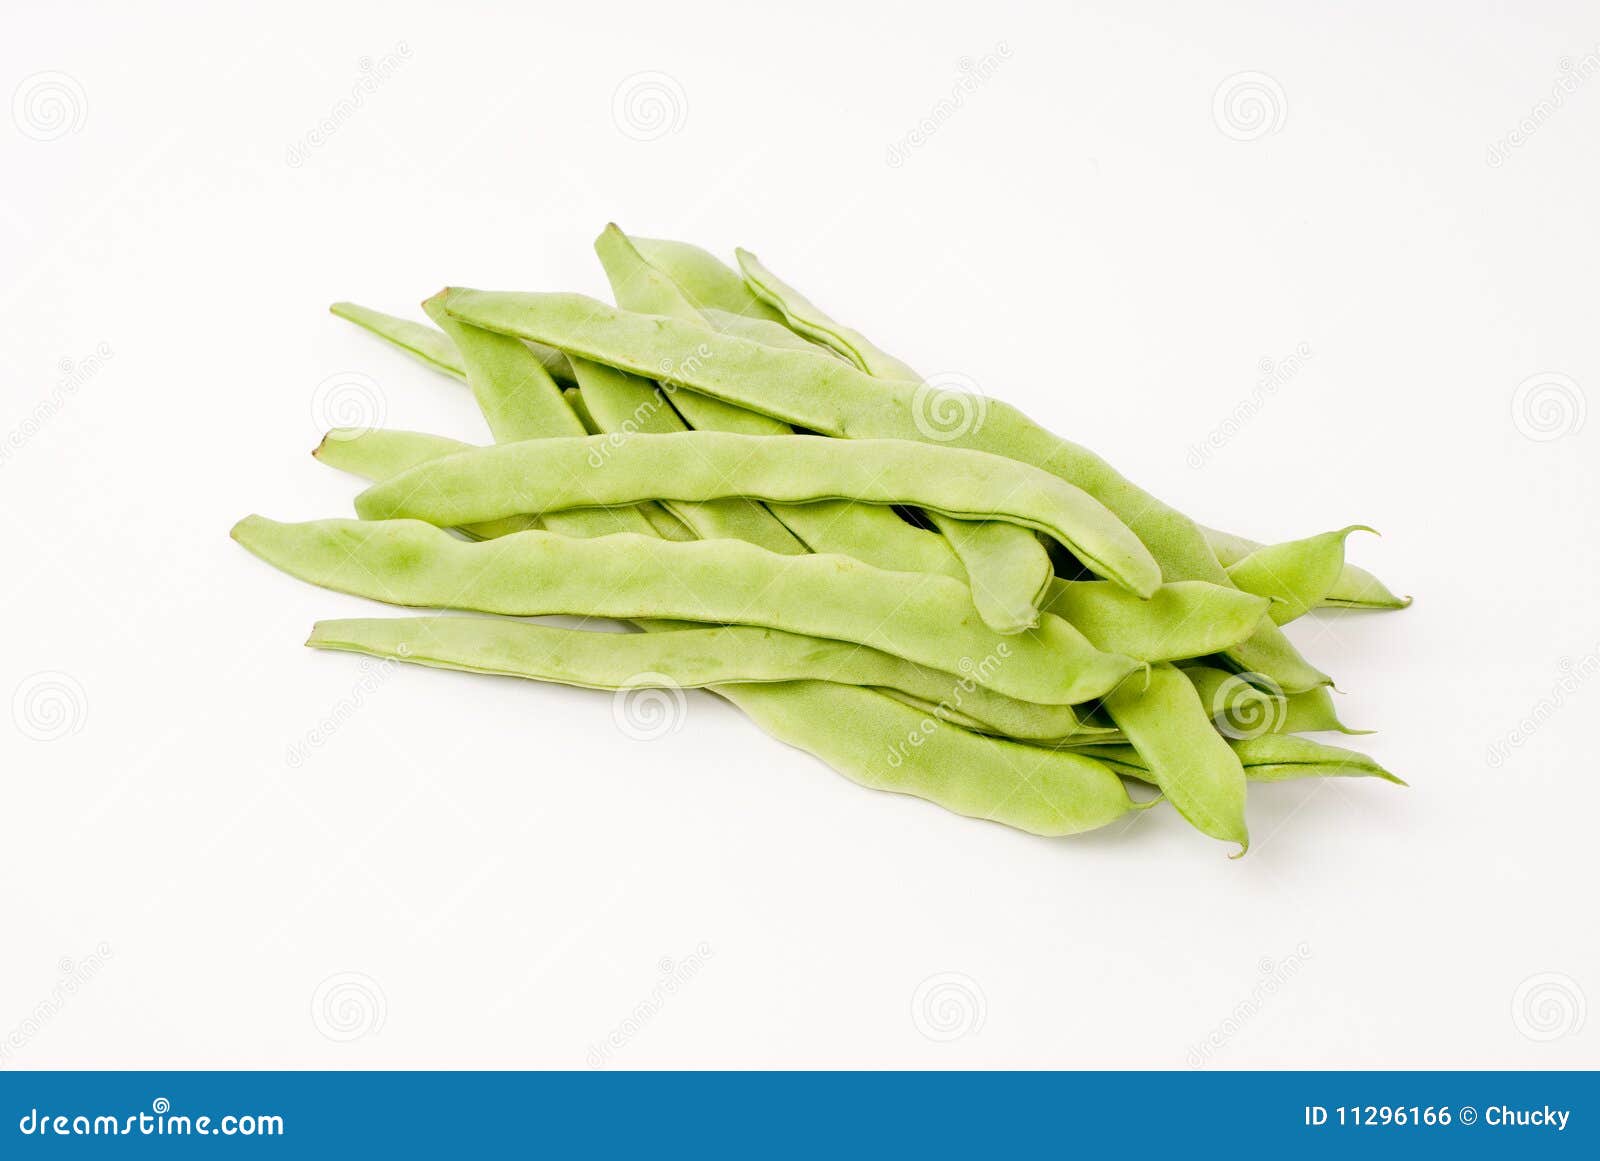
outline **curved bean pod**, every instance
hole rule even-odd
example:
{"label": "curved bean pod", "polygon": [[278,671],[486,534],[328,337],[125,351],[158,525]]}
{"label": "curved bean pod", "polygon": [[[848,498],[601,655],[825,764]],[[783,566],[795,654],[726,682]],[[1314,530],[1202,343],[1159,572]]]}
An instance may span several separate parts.
{"label": "curved bean pod", "polygon": [[[942,536],[909,524],[890,511],[844,502],[822,502],[800,506],[773,505],[769,510],[815,552],[851,556],[884,569],[938,573],[967,581],[967,571]],[[777,334],[785,335],[802,349],[814,349],[780,323],[762,317],[697,306],[693,295],[676,281],[677,267],[660,268],[646,259],[629,237],[612,223],[594,243],[618,304],[626,309],[677,318],[692,323],[708,319],[715,328],[772,345],[783,345]],[[676,385],[669,385],[673,403],[690,428],[743,434],[794,434],[788,424]],[[728,327],[729,318],[745,319],[743,326]],[[650,406],[644,399],[635,398],[632,407]]]}
{"label": "curved bean pod", "polygon": [[1342,529],[1299,540],[1262,547],[1227,568],[1229,578],[1241,589],[1274,599],[1271,618],[1280,626],[1301,616],[1322,601],[1337,582],[1344,566],[1344,548],[1346,537],[1356,530],[1375,531],[1364,525],[1352,525]]}
{"label": "curved bean pod", "polygon": [[[1319,607],[1389,610],[1407,608],[1412,602],[1412,597],[1398,597],[1373,574],[1355,565],[1345,562],[1338,579],[1320,603]],[[1227,568],[1267,545],[1235,534],[1201,526],[1201,530],[1220,563]]]}
{"label": "curved bean pod", "polygon": [[[460,353],[447,334],[426,325],[349,302],[337,302],[330,306],[330,313],[353,323],[444,373],[464,382],[467,376]],[[565,385],[575,383],[574,374],[565,356],[551,348],[538,344],[529,345],[552,379]]]}
{"label": "curved bean pod", "polygon": [[1207,582],[1183,581],[1162,585],[1149,599],[1141,600],[1104,582],[1055,580],[1042,607],[1077,627],[1096,647],[1149,662],[1182,660],[1221,652],[1249,637],[1271,606],[1269,599]]}
{"label": "curved bean pod", "polygon": [[[1402,786],[1408,785],[1366,754],[1288,734],[1267,734],[1259,737],[1235,740],[1229,743],[1250,781],[1272,782],[1311,777],[1374,777]],[[1122,774],[1156,785],[1144,760],[1132,746],[1088,744],[1077,750],[1110,765]]]}
{"label": "curved bean pod", "polygon": [[1080,726],[1070,707],[1018,702],[984,688],[973,673],[958,678],[864,646],[744,625],[651,624],[658,631],[643,634],[598,632],[489,617],[434,616],[329,620],[317,622],[306,644],[315,648],[347,651],[449,669],[504,675],[597,689],[628,688],[639,674],[655,674],[680,687],[815,680],[895,691],[937,717],[983,732],[1040,731],[1048,718],[1054,730],[1039,737],[1104,738],[1115,731]]}
{"label": "curved bean pod", "polygon": [[1004,663],[988,667],[986,687],[1024,701],[1070,705],[1100,697],[1140,665],[1130,658],[1099,652],[1062,619],[1047,615],[1034,633],[999,641],[973,618],[965,588],[945,577],[880,571],[847,558],[817,555],[781,556],[738,541],[665,542],[654,537],[620,534],[581,540],[534,530],[479,543],[466,542],[423,522],[329,520],[287,525],[251,515],[234,527],[234,539],[271,564],[313,584],[397,604],[468,609],[521,616],[559,614],[686,620],[717,624],[749,624],[863,644],[951,674],[964,674],[1005,646]]}
{"label": "curved bean pod", "polygon": [[[843,440],[805,436],[777,438],[710,432],[638,434],[615,441],[606,436],[529,440],[478,449],[430,461],[371,488],[357,499],[357,511],[367,519],[411,517],[446,526],[581,507],[617,507],[653,500],[704,502],[729,497],[748,497],[793,504],[841,498],[882,505],[906,504],[972,521],[1004,520],[1055,537],[1091,570],[1146,598],[1160,586],[1160,568],[1132,532],[1092,497],[1051,474],[992,454],[896,440]],[[589,364],[576,363],[580,376]]]}
{"label": "curved bean pod", "polygon": [[[1123,520],[1160,563],[1166,580],[1200,579],[1227,585],[1228,579],[1195,524],[1124,479],[1096,455],[1053,435],[1001,401],[985,400],[965,430],[927,434],[938,395],[925,384],[871,378],[853,367],[823,355],[768,347],[672,319],[621,311],[578,294],[503,293],[451,289],[445,300],[448,313],[491,329],[539,341],[592,360],[675,382],[824,434],[852,438],[885,437],[936,442],[992,452],[1040,467],[1085,490]],[[1265,622],[1249,640],[1228,652],[1242,668],[1267,673],[1287,691],[1329,684],[1331,680],[1300,657],[1276,626]]]}
{"label": "curved bean pod", "polygon": [[1214,728],[1191,682],[1174,666],[1164,663],[1153,666],[1146,685],[1141,689],[1138,677],[1124,683],[1105,699],[1106,708],[1162,791],[1193,826],[1212,837],[1240,844],[1240,856],[1248,850],[1249,840],[1244,813],[1246,779],[1238,757]]}
{"label": "curved bean pod", "polygon": [[[1015,632],[1031,626],[1054,570],[1044,545],[1023,540],[1003,526],[963,524],[948,513],[929,511],[930,521],[949,541],[971,579],[975,603],[986,624],[1001,632]],[[923,378],[908,365],[874,346],[862,334],[833,320],[803,296],[765,269],[753,255],[741,249],[736,253],[748,287],[756,296],[779,312],[792,330],[822,345],[867,374],[879,379],[919,381]]]}
{"label": "curved bean pod", "polygon": [[[1082,725],[1070,706],[1019,701],[982,687],[983,671],[955,676],[924,668],[863,646],[847,646],[860,654],[873,654],[875,666],[888,663],[901,667],[892,680],[879,669],[853,674],[850,684],[880,686],[898,691],[925,711],[970,729],[1027,740],[1065,744],[1088,737],[1115,734],[1110,730]],[[473,446],[443,437],[378,429],[348,429],[318,450],[318,459],[372,480],[387,479],[421,462]],[[462,528],[477,539],[489,539],[538,526],[520,517]],[[682,536],[656,528],[665,539],[696,539],[693,532],[683,528]],[[641,621],[640,626],[651,631],[681,626]],[[819,650],[841,644],[825,639],[807,638]],[[797,679],[817,675],[796,672],[788,676]]]}
{"label": "curved bean pod", "polygon": [[933,722],[922,712],[882,693],[819,682],[720,686],[717,690],[775,738],[813,754],[853,781],[870,788],[922,797],[958,814],[994,821],[1034,834],[1055,837],[1090,831],[1154,803],[1134,803],[1121,779],[1107,766],[1076,750],[1043,748],[975,734],[954,725]]}

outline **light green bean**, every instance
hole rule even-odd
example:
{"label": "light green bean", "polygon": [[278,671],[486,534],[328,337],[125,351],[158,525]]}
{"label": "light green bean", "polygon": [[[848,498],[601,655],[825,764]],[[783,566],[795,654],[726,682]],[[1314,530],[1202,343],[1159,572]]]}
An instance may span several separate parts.
{"label": "light green bean", "polygon": [[[1407,608],[1412,602],[1412,598],[1397,596],[1374,575],[1358,566],[1345,562],[1338,579],[1318,607],[1390,610]],[[1257,550],[1266,547],[1263,543],[1201,525],[1201,530],[1219,561],[1226,569]]]}
{"label": "light green bean", "polygon": [[1352,525],[1345,528],[1304,539],[1262,547],[1227,568],[1229,578],[1241,589],[1271,598],[1274,602],[1270,616],[1280,626],[1296,619],[1324,600],[1338,580],[1344,565],[1345,539],[1355,530],[1374,531],[1365,525]]}
{"label": "light green bean", "polygon": [[619,534],[583,539],[530,530],[483,543],[466,542],[423,522],[328,520],[286,525],[252,515],[234,527],[235,540],[283,571],[324,587],[403,605],[464,609],[521,616],[556,614],[685,620],[716,624],[749,624],[863,644],[948,673],[963,674],[997,656],[1005,660],[986,667],[986,687],[1024,701],[1072,705],[1099,697],[1140,666],[1132,659],[1098,651],[1076,630],[1059,617],[1044,616],[1038,629],[1019,637],[998,639],[971,615],[966,589],[945,577],[881,571],[847,558],[821,555],[783,556],[737,541],[664,542],[653,537]]}
{"label": "light green bean", "polygon": [[1120,685],[1104,702],[1110,716],[1126,736],[1159,787],[1176,808],[1197,829],[1220,840],[1239,843],[1241,856],[1250,845],[1244,811],[1246,778],[1237,756],[1215,729],[1192,684],[1176,667],[1162,662],[1152,667],[1145,685],[1137,677]]}
{"label": "light green bean", "polygon": [[[986,399],[965,430],[929,432],[938,395],[925,384],[876,379],[829,357],[765,346],[669,318],[632,314],[579,295],[503,293],[453,289],[447,292],[446,309],[452,315],[491,329],[542,342],[589,359],[681,384],[824,434],[853,438],[879,437],[917,439],[991,451],[1050,471],[1094,496],[1125,521],[1161,564],[1167,580],[1197,579],[1226,584],[1229,580],[1194,524],[1124,479],[1097,456],[1049,433],[1003,402]],[[1294,691],[1331,683],[1329,678],[1300,657],[1277,627],[1265,621],[1250,640],[1228,652],[1243,669],[1267,673],[1284,689]]]}
{"label": "light green bean", "polygon": [[[971,578],[975,602],[984,621],[1001,632],[1015,632],[1031,624],[1054,571],[1048,552],[1036,539],[1022,539],[1003,525],[961,523],[954,514],[931,510],[927,513],[932,523],[947,538]],[[835,321],[761,265],[753,254],[740,249],[737,254],[749,290],[779,313],[796,333],[821,344],[872,378],[919,382],[923,378],[907,364],[876,347],[858,332]]]}
{"label": "light green bean", "polygon": [[[906,504],[971,520],[1000,519],[1053,536],[1095,572],[1146,598],[1160,585],[1159,567],[1133,533],[1092,497],[1051,474],[992,454],[895,440],[840,440],[817,437],[776,438],[711,432],[638,434],[616,439],[603,435],[576,439],[554,438],[496,445],[430,461],[368,490],[356,503],[364,518],[414,517],[446,526],[572,508],[626,506],[652,499],[701,502],[730,497],[750,497],[792,504],[839,498],[883,505]],[[576,363],[581,377],[588,363]]]}
{"label": "light green bean", "polygon": [[[847,555],[890,570],[940,573],[966,582],[968,573],[945,539],[937,533],[912,526],[895,514],[878,508],[839,501],[792,506],[772,505],[769,510],[814,552]],[[719,330],[773,345],[813,349],[805,341],[765,315],[737,314],[697,305],[694,295],[676,280],[678,276],[693,279],[706,261],[717,261],[700,250],[693,270],[685,270],[681,263],[660,267],[647,260],[632,240],[613,224],[596,239],[595,246],[618,304],[626,309],[677,318],[690,323],[708,320]],[[674,384],[669,386],[676,413],[694,429],[758,435],[794,434],[790,425]],[[639,409],[655,417],[658,410],[647,395],[636,393],[631,400],[618,400],[618,432],[634,430],[619,413]],[[727,268],[717,280],[723,286],[739,277]]]}

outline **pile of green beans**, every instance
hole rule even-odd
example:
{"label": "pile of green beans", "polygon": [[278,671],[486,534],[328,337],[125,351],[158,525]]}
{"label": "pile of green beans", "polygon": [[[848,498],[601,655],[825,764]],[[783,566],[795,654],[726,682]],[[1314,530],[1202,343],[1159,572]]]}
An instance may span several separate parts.
{"label": "pile of green beans", "polygon": [[[286,524],[251,515],[234,526],[233,538],[278,569],[320,586],[393,604],[470,613],[318,622],[310,647],[597,689],[704,688],[730,701],[774,737],[815,755],[852,780],[1045,836],[1083,833],[1167,801],[1200,832],[1248,850],[1247,783],[1334,776],[1400,781],[1368,756],[1301,735],[1348,730],[1333,708],[1330,678],[1301,656],[1281,627],[1320,609],[1397,610],[1410,602],[1344,559],[1347,538],[1363,524],[1273,545],[1203,527],[1136,487],[1101,459],[995,400],[953,399],[792,288],[743,250],[736,269],[688,243],[630,237],[611,224],[595,243],[616,305],[572,294],[444,290],[422,305],[435,327],[343,302],[332,311],[472,388],[495,446],[400,430],[334,429],[315,456],[368,481],[351,518]],[[594,632],[521,619],[552,614],[613,619],[631,632]],[[967,420],[941,425],[941,407]]]}

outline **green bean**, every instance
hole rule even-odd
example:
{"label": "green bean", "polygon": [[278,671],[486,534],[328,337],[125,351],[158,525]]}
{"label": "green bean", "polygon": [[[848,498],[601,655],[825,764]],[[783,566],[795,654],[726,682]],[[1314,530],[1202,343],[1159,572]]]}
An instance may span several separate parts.
{"label": "green bean", "polygon": [[[992,658],[955,677],[859,646],[848,646],[860,655],[872,654],[870,667],[865,665],[851,675],[850,684],[880,686],[940,718],[979,731],[1035,741],[1068,742],[1117,734],[1114,730],[1089,727],[1079,722],[1071,707],[1020,701],[984,688],[984,664],[998,664],[1003,658]],[[320,459],[373,480],[385,480],[427,459],[453,453],[472,446],[448,438],[376,429],[350,429],[342,439],[325,441],[324,448],[335,449],[331,458],[319,451]],[[530,527],[519,518],[463,528],[478,539],[488,539]],[[651,630],[683,627],[681,623],[640,621],[641,627]],[[825,651],[841,643],[818,638],[807,638],[816,650]],[[1144,609],[1146,605],[1129,597],[1124,615]],[[686,528],[682,537],[665,534],[666,539],[696,539]],[[1148,607],[1159,612],[1163,603],[1154,600]],[[890,677],[883,668],[888,663],[896,667]]]}
{"label": "green bean", "polygon": [[[454,289],[447,292],[446,311],[490,329],[540,341],[591,360],[678,383],[824,434],[852,438],[876,437],[918,439],[995,452],[1050,471],[1094,496],[1129,526],[1162,566],[1166,580],[1197,579],[1226,584],[1228,578],[1194,524],[1122,478],[1097,456],[1047,432],[1002,402],[985,401],[980,422],[936,440],[927,435],[931,396],[925,384],[875,379],[830,357],[764,346],[672,319],[633,314],[578,295],[501,293]],[[1295,691],[1331,682],[1300,657],[1275,625],[1264,623],[1249,640],[1228,652],[1243,669],[1270,674],[1283,689]]]}
{"label": "green bean", "polygon": [[[948,513],[929,511],[931,522],[949,541],[970,577],[976,604],[985,623],[1002,632],[1014,632],[1031,625],[1054,570],[1048,553],[1037,540],[1021,538],[1003,525],[963,525]],[[751,253],[740,249],[737,254],[748,288],[764,302],[773,307],[796,333],[823,345],[873,378],[921,382],[922,377],[905,363],[880,350],[859,333],[831,319],[813,304],[764,268]]]}
{"label": "green bean", "polygon": [[[530,440],[474,450],[430,461],[368,490],[356,503],[364,518],[414,517],[446,526],[572,508],[628,506],[652,499],[703,502],[729,497],[750,497],[792,504],[839,498],[884,505],[906,504],[971,520],[1000,519],[1051,535],[1095,572],[1146,598],[1160,586],[1160,569],[1131,531],[1094,499],[1049,473],[991,454],[895,440],[842,440],[801,436],[778,438],[710,432],[651,434],[641,432],[615,442],[606,436]],[[589,365],[581,359],[575,364],[581,377]]]}
{"label": "green bean", "polygon": [[[337,302],[330,307],[331,313],[357,325],[444,373],[464,381],[467,377],[459,352],[447,334],[426,325],[348,302]],[[553,349],[537,344],[528,344],[546,370],[560,384],[574,383],[574,376],[566,357]]]}
{"label": "green bean", "polygon": [[1189,822],[1208,836],[1239,844],[1241,856],[1248,848],[1249,840],[1244,814],[1245,776],[1237,756],[1215,729],[1193,686],[1181,671],[1168,663],[1154,665],[1143,688],[1137,677],[1120,685],[1106,700],[1104,705],[1166,797]]}
{"label": "green bean", "polygon": [[1326,687],[1288,695],[1262,689],[1252,683],[1251,677],[1201,663],[1186,663],[1181,666],[1219,729],[1230,737],[1255,736],[1265,733],[1291,733],[1333,731],[1349,734],[1365,734],[1371,731],[1349,729],[1339,720]]}
{"label": "green bean", "polygon": [[717,624],[747,624],[860,643],[951,674],[966,673],[996,654],[1005,660],[987,667],[986,687],[1024,701],[1070,705],[1100,697],[1140,665],[1131,659],[1098,651],[1063,619],[1047,615],[1029,635],[999,640],[974,620],[965,588],[945,577],[881,571],[847,558],[821,555],[781,556],[735,540],[669,543],[652,537],[616,533],[587,540],[530,530],[483,543],[466,542],[423,522],[328,520],[286,525],[252,515],[235,526],[234,536],[243,546],[285,572],[324,587],[403,605],[456,608],[521,616],[556,614],[685,620]]}
{"label": "green bean", "polygon": [[[1411,597],[1398,597],[1370,572],[1345,562],[1338,579],[1320,603],[1318,607],[1347,608],[1379,610],[1403,609],[1411,604]],[[1260,542],[1202,526],[1201,530],[1225,569],[1266,546]]]}
{"label": "green bean", "polygon": [[[312,454],[321,462],[373,481],[390,478],[428,461],[472,449],[473,445],[440,436],[386,429],[353,428],[331,430]],[[542,524],[536,516],[517,514],[502,519],[460,526],[461,531],[475,539],[486,540],[516,532],[539,528]]]}
{"label": "green bean", "polygon": [[[541,432],[558,431],[563,435],[582,436],[587,434],[578,415],[567,405],[560,388],[531,348],[522,341],[449,317],[438,295],[423,303],[423,308],[441,327],[460,354],[467,382],[497,442],[533,438]],[[575,521],[566,513],[537,514],[543,527],[562,534],[592,536],[623,532],[646,533],[654,528],[639,508],[608,509],[592,520]],[[517,513],[504,513],[490,519],[513,517]]]}
{"label": "green bean", "polygon": [[[1365,754],[1288,734],[1266,734],[1256,737],[1233,740],[1228,743],[1236,755],[1248,779],[1252,781],[1273,782],[1312,777],[1374,777],[1402,786],[1407,784]],[[1089,744],[1076,750],[1114,767],[1121,774],[1155,784],[1144,760],[1132,746]]]}
{"label": "green bean", "polygon": [[1011,723],[1031,731],[1046,714],[1053,716],[1061,736],[1103,739],[1115,731],[1081,727],[1069,707],[1025,705],[983,688],[972,673],[961,679],[861,645],[743,625],[705,627],[688,623],[653,625],[661,631],[644,634],[592,632],[491,617],[432,616],[318,621],[307,644],[315,648],[348,651],[443,668],[504,675],[597,689],[627,689],[641,673],[659,676],[663,683],[688,688],[735,684],[814,680],[891,690],[936,716],[984,732],[1002,731]]}
{"label": "green bean", "polygon": [[330,308],[331,313],[355,324],[413,355],[436,369],[465,381],[466,375],[459,353],[447,335],[435,329],[414,321],[391,315],[349,302],[336,302]]}
{"label": "green bean", "polygon": [[[781,316],[753,295],[740,275],[704,249],[689,243],[629,236],[628,241],[652,267],[670,279],[700,311],[719,310],[731,314],[781,323]],[[607,228],[621,233],[613,224]]]}
{"label": "green bean", "polygon": [[1270,614],[1274,622],[1281,625],[1298,618],[1322,601],[1337,582],[1344,565],[1344,543],[1349,534],[1357,530],[1374,531],[1365,525],[1353,525],[1305,539],[1262,547],[1227,568],[1229,577],[1240,589],[1272,598],[1273,606]]}
{"label": "green bean", "polygon": [[720,686],[718,690],[774,737],[814,755],[862,786],[925,798],[955,813],[995,821],[1036,835],[1061,836],[1092,830],[1153,804],[1131,801],[1124,784],[1109,767],[1070,749],[1052,750],[975,734],[950,724],[938,725],[916,709],[883,694],[820,682]]}
{"label": "green bean", "polygon": [[746,285],[755,296],[777,311],[792,330],[835,351],[858,368],[876,377],[919,381],[923,378],[908,365],[877,348],[859,332],[832,319],[794,288],[785,283],[762,265],[755,255],[741,248],[736,254]]}
{"label": "green bean", "polygon": [[[659,399],[651,382],[586,360],[573,359],[574,370],[598,413],[597,422],[603,430],[627,424],[633,429],[625,436],[601,433],[580,445],[556,438],[479,450],[478,456],[503,456],[512,448],[534,449],[540,447],[583,446],[580,461],[569,466],[548,459],[542,468],[566,475],[566,483],[580,484],[592,498],[597,493],[579,483],[583,478],[598,484],[613,462],[628,459],[628,448],[636,437],[653,440],[682,438],[673,434],[681,424],[672,409]],[[740,539],[777,553],[799,555],[809,550],[761,505],[741,496],[718,499],[709,494],[696,497],[684,491],[672,496],[664,495],[669,489],[653,488],[664,493],[658,499],[699,537]],[[379,494],[405,499],[406,484],[396,478],[381,485]],[[419,470],[447,474],[458,465],[454,460],[436,462],[432,468]],[[412,482],[425,490],[430,485],[420,476]],[[642,398],[659,406],[642,402],[629,409],[629,403]],[[504,484],[520,489],[520,481],[508,480]],[[770,437],[752,436],[722,438],[765,439]],[[458,523],[446,517],[434,523]]]}
{"label": "green bean", "polygon": [[[966,581],[968,572],[941,535],[910,525],[893,512],[838,500],[797,506],[773,505],[768,509],[814,552],[848,555],[885,569],[937,573]],[[627,309],[672,317],[692,323],[705,318],[719,329],[774,345],[783,345],[782,335],[809,350],[809,345],[777,321],[697,306],[694,297],[675,280],[673,273],[646,260],[630,239],[612,224],[596,240],[595,247],[619,305]],[[688,428],[742,434],[794,434],[790,425],[675,385],[671,397]],[[621,412],[639,409],[655,417],[659,410],[646,395],[635,394],[631,400],[619,401],[616,430],[625,433],[638,427],[619,417]],[[731,270],[726,276],[738,280]]]}
{"label": "green bean", "polygon": [[1221,652],[1247,638],[1267,612],[1271,603],[1265,598],[1206,582],[1186,581],[1165,584],[1148,599],[1141,600],[1104,582],[1055,580],[1043,606],[1045,611],[1060,616],[1082,632],[1098,648],[1149,662],[1181,660]]}

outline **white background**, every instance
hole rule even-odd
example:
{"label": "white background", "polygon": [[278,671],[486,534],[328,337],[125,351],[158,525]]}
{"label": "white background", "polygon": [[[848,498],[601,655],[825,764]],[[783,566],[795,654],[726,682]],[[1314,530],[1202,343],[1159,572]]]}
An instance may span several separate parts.
{"label": "white background", "polygon": [[[1594,1066],[1600,1063],[1600,937],[1596,936],[1597,488],[1596,205],[1600,19],[1588,4],[1126,6],[988,3],[896,6],[280,4],[248,21],[215,6],[35,5],[12,15],[0,49],[0,168],[0,335],[5,639],[0,655],[1,1042],[4,1066],[581,1066],[616,1032],[609,1066]],[[1351,554],[1418,601],[1406,614],[1313,618],[1291,634],[1346,692],[1340,709],[1412,789],[1353,782],[1257,787],[1249,805],[1255,849],[1238,863],[1164,809],[1119,832],[1048,842],[860,788],[764,736],[723,702],[694,693],[680,731],[650,742],[622,736],[608,695],[410,668],[389,673],[299,646],[312,620],[377,608],[278,576],[227,539],[235,518],[346,515],[357,484],[307,458],[321,431],[318,384],[354,372],[375,380],[388,425],[486,438],[466,392],[325,313],[341,297],[404,313],[443,284],[606,292],[590,239],[612,218],[634,233],[753,248],[778,272],[918,368],[957,372],[1108,458],[1198,519],[1270,540],[1366,521]],[[1587,74],[1513,146],[1506,139],[1563,78]],[[1312,354],[1281,389],[1263,396],[1257,381],[1303,343]],[[1245,72],[1265,74],[1255,107],[1216,101]],[[962,67],[992,53],[1000,66],[965,90]],[[333,111],[374,74],[353,116]]]}

